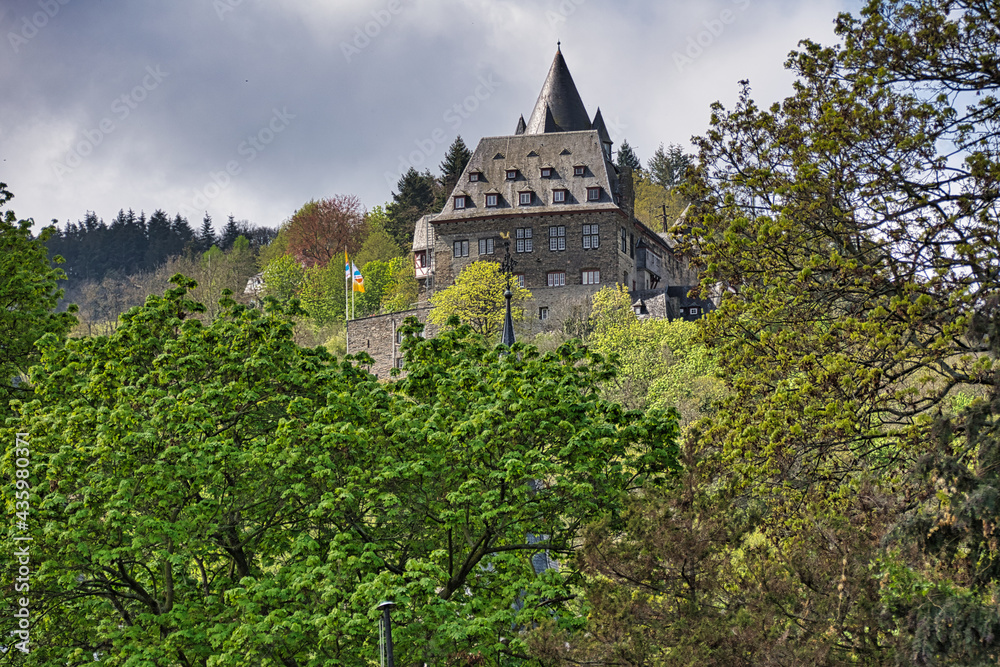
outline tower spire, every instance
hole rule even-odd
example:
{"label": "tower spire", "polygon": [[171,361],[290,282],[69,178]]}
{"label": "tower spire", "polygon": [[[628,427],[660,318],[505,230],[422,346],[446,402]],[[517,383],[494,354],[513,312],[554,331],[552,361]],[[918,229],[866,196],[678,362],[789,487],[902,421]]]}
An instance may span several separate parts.
{"label": "tower spire", "polygon": [[583,131],[592,129],[592,122],[585,108],[562,54],[561,41],[557,43],[557,51],[531,115],[526,126],[525,134],[540,134],[554,132]]}

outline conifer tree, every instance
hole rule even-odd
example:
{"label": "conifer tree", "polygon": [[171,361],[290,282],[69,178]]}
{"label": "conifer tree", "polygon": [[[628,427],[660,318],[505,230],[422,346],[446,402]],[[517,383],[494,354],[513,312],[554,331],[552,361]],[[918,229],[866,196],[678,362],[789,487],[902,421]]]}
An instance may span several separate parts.
{"label": "conifer tree", "polygon": [[440,165],[441,173],[440,182],[442,186],[438,193],[435,204],[435,208],[439,209],[443,208],[446,199],[454,188],[465,169],[472,155],[459,134],[449,148],[444,160]]}
{"label": "conifer tree", "polygon": [[618,151],[616,164],[620,169],[626,167],[634,171],[641,169],[641,162],[625,138],[622,143]]}
{"label": "conifer tree", "polygon": [[648,169],[654,182],[668,190],[681,183],[691,163],[691,157],[683,153],[681,146],[677,144],[671,144],[665,149],[663,144],[661,143],[648,163]]}
{"label": "conifer tree", "polygon": [[205,252],[218,242],[212,223],[211,216],[206,212],[201,226],[197,236],[198,246],[201,251]]}
{"label": "conifer tree", "polygon": [[386,229],[400,247],[410,247],[416,221],[425,214],[436,212],[435,180],[428,170],[421,173],[411,166],[397,183],[397,192],[393,192],[393,202],[387,206],[388,221]]}

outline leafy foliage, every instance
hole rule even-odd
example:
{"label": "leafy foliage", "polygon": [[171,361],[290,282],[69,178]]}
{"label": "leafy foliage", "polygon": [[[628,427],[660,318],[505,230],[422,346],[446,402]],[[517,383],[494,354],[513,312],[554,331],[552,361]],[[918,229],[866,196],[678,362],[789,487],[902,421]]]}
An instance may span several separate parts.
{"label": "leafy foliage", "polygon": [[[689,242],[702,256],[705,292],[722,287],[720,308],[706,319],[702,339],[716,349],[731,396],[701,431],[702,455],[719,456],[725,471],[716,482],[759,514],[758,530],[774,551],[773,560],[788,564],[779,580],[795,597],[763,599],[763,617],[786,618],[787,631],[803,633],[795,648],[826,645],[823,662],[965,664],[989,659],[997,619],[992,576],[978,582],[963,569],[972,553],[983,572],[990,571],[975,537],[992,518],[990,506],[964,494],[992,492],[986,469],[955,477],[959,468],[972,464],[970,449],[958,469],[945,463],[963,449],[959,442],[936,434],[967,428],[957,439],[967,444],[975,412],[957,418],[948,413],[950,392],[996,386],[990,338],[969,335],[971,324],[996,318],[997,137],[994,123],[996,81],[973,73],[973,68],[996,68],[1000,34],[980,3],[870,1],[859,19],[844,15],[837,22],[844,46],[826,47],[807,41],[788,61],[798,77],[794,95],[767,109],[757,107],[746,84],[734,110],[714,106],[712,130],[698,141],[699,159],[688,195],[697,202]],[[978,517],[963,524],[963,547],[944,538],[916,537],[950,520],[956,510]],[[888,552],[880,544],[896,524],[915,527]],[[934,464],[922,458],[931,442],[936,445]],[[965,100],[958,90],[979,90],[984,96]],[[930,498],[927,482],[943,486]],[[910,478],[914,468],[927,476]]]}
{"label": "leafy foliage", "polygon": [[287,251],[297,259],[309,266],[318,265],[324,267],[344,254],[345,250],[352,255],[360,248],[367,231],[360,201],[355,195],[336,195],[318,201],[314,200],[307,203],[292,216],[287,227]]}
{"label": "leafy foliage", "polygon": [[[37,239],[31,232],[32,220],[17,220],[13,210],[8,208],[0,217],[0,342],[0,415],[6,415],[9,399],[31,391],[20,381],[30,366],[41,358],[34,344],[47,332],[64,338],[75,322],[72,312],[53,313],[62,292],[57,287],[57,281],[65,275],[50,263],[45,245],[46,240],[55,232],[54,228],[46,228]],[[4,183],[0,183],[0,207],[4,207],[13,197]]]}
{"label": "leafy foliage", "polygon": [[[489,338],[497,338],[502,330],[506,309],[506,302],[503,295],[508,284],[507,276],[503,274],[498,263],[490,261],[478,261],[469,265],[457,276],[453,285],[436,292],[430,299],[435,308],[429,313],[429,321],[443,325],[453,316],[457,316],[459,320],[470,325],[474,331]],[[512,317],[515,322],[524,319],[522,303],[531,297],[531,292],[511,280],[511,303]]]}
{"label": "leafy foliage", "polygon": [[387,262],[405,256],[403,250],[392,238],[386,230],[386,226],[389,221],[384,209],[380,206],[376,206],[365,215],[365,223],[367,230],[365,240],[354,259],[357,266],[363,269],[368,262],[373,261]]}
{"label": "leafy foliage", "polygon": [[[177,276],[177,288],[129,312],[111,336],[61,342],[46,337],[32,400],[16,405],[31,447],[32,607],[40,622],[32,628],[32,652],[17,658],[24,665],[86,664],[97,655],[108,665],[166,664],[269,665],[363,664],[375,659],[375,604],[386,597],[398,602],[396,649],[401,664],[469,659],[498,664],[527,664],[522,628],[552,617],[569,626],[577,622],[568,606],[580,576],[573,556],[586,523],[622,512],[623,493],[663,482],[676,466],[676,420],[667,412],[636,413],[600,399],[593,388],[614,373],[598,356],[569,344],[546,356],[518,344],[505,356],[461,326],[432,340],[421,340],[411,319],[404,344],[408,377],[386,384],[323,351],[298,348],[281,310],[262,312],[227,301],[222,316],[205,325],[190,315],[203,308],[185,296],[191,281]],[[562,566],[536,577],[531,557],[556,558]],[[3,598],[0,636],[10,637],[11,599]],[[0,585],[9,590],[11,571],[4,568]],[[12,540],[4,540],[3,557],[11,560]],[[1,466],[11,472],[14,458],[8,451]],[[9,484],[2,491],[9,505],[14,499]]]}

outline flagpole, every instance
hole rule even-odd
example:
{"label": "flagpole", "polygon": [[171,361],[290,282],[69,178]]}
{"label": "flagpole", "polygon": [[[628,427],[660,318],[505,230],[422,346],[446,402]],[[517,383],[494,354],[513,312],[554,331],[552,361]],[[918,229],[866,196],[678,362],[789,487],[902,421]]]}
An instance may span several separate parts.
{"label": "flagpole", "polygon": [[347,353],[349,353],[349,325],[348,298],[347,289],[351,287],[351,281],[353,279],[348,268],[350,266],[346,249],[345,247],[345,342]]}

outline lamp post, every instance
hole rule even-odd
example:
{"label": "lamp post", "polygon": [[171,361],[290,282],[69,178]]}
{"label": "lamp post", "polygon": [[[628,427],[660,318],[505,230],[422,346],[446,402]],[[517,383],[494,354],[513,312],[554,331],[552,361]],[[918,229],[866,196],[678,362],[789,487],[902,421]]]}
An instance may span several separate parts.
{"label": "lamp post", "polygon": [[511,286],[511,277],[516,263],[511,256],[510,251],[510,241],[509,238],[504,241],[505,251],[505,258],[501,265],[501,270],[506,274],[506,287],[504,295],[506,303],[506,310],[501,339],[501,343],[509,348],[514,344],[515,338],[512,321],[511,304],[512,295]]}
{"label": "lamp post", "polygon": [[380,663],[381,667],[395,667],[393,649],[391,626],[390,610],[396,606],[394,602],[388,601],[382,601],[375,608],[382,611],[382,615],[379,622],[380,638],[379,636]]}

